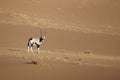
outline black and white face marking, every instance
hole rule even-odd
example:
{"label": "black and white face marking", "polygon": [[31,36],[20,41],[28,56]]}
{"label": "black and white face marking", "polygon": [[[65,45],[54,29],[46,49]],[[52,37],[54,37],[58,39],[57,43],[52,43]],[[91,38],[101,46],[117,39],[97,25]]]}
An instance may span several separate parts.
{"label": "black and white face marking", "polygon": [[40,42],[44,41],[43,40],[42,36],[41,38],[40,36]]}
{"label": "black and white face marking", "polygon": [[45,37],[46,36],[42,37],[41,35],[40,40],[40,42],[44,41]]}

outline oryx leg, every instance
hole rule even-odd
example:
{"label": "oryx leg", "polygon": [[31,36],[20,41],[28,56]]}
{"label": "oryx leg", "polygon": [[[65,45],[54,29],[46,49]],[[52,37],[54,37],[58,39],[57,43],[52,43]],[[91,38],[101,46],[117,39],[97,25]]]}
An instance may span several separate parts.
{"label": "oryx leg", "polygon": [[30,42],[28,42],[28,52],[30,52]]}
{"label": "oryx leg", "polygon": [[33,44],[30,44],[29,47],[32,53],[33,53]]}
{"label": "oryx leg", "polygon": [[33,53],[32,45],[30,48],[32,53]]}
{"label": "oryx leg", "polygon": [[37,45],[37,48],[39,54],[40,52],[40,45]]}
{"label": "oryx leg", "polygon": [[32,46],[33,48],[33,43],[32,45],[29,41],[28,43],[28,52],[32,51],[31,52],[33,53]]}

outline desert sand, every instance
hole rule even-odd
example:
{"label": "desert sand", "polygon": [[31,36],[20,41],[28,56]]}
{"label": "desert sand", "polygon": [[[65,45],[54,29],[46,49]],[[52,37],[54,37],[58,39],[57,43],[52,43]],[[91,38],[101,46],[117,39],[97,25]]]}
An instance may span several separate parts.
{"label": "desert sand", "polygon": [[[119,80],[120,78],[120,26],[120,14],[119,7],[120,1],[109,0],[103,1],[105,0],[1,0],[0,3],[0,80]],[[45,42],[41,45],[40,49],[41,53],[39,55],[36,51],[36,47],[34,47],[34,53],[27,53],[27,42],[30,37],[40,37],[40,27],[43,31],[46,30],[46,37]]]}

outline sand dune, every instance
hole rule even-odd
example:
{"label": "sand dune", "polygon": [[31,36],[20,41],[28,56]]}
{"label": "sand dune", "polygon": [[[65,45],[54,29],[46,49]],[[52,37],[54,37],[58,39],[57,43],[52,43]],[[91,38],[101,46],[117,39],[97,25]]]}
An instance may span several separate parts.
{"label": "sand dune", "polygon": [[[0,80],[119,80],[120,78],[120,39],[120,1],[116,0],[58,0],[0,0]],[[43,30],[47,30],[45,42],[41,46],[41,53],[39,54],[36,53],[36,49],[34,46],[34,53],[27,53],[27,42],[30,37],[40,37],[40,26]]]}

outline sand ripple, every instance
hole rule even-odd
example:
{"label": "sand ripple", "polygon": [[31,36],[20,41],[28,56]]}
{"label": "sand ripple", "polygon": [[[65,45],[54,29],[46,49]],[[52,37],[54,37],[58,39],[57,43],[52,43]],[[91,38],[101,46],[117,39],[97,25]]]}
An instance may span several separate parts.
{"label": "sand ripple", "polygon": [[75,52],[63,50],[52,50],[54,51],[48,50],[41,50],[41,53],[39,54],[36,52],[35,51],[33,55],[33,53],[28,53],[27,50],[23,49],[17,49],[12,48],[8,49],[0,49],[0,55],[7,55],[14,56],[25,61],[34,62],[38,64],[45,64],[49,65],[50,63],[50,65],[56,63],[68,64],[75,65],[85,65],[92,66],[105,67],[109,68],[108,67],[110,68],[111,67],[119,68],[120,62],[120,57],[118,56],[111,56],[97,55],[93,53],[91,54],[87,54],[84,52]]}
{"label": "sand ripple", "polygon": [[120,28],[116,26],[107,25],[107,26],[101,24],[97,25],[89,24],[84,24],[78,23],[80,24],[72,23],[68,25],[69,24],[62,24],[53,20],[45,19],[41,18],[38,16],[31,16],[24,13],[19,13],[12,11],[6,11],[0,10],[0,23],[10,24],[19,25],[23,25],[37,27],[51,28],[61,30],[77,31],[80,31],[86,33],[92,33],[103,34],[116,35],[120,35]]}

